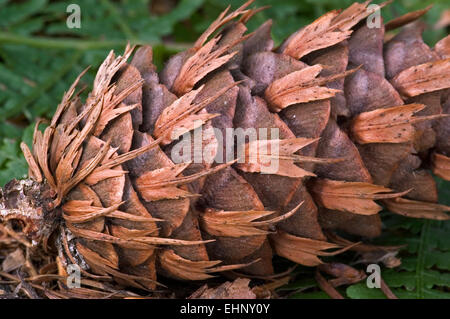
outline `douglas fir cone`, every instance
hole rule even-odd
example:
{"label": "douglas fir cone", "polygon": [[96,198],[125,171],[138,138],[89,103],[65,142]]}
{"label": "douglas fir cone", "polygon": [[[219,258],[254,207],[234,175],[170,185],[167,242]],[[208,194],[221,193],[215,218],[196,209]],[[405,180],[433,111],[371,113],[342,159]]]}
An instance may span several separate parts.
{"label": "douglas fir cone", "polygon": [[[430,171],[443,179],[450,180],[450,83],[450,36],[444,38],[431,48],[422,41],[423,24],[417,20],[426,10],[411,13],[375,27],[369,24],[368,2],[354,4],[345,10],[329,12],[296,32],[276,49],[270,35],[272,22],[268,21],[252,33],[247,33],[246,22],[260,9],[249,9],[250,1],[234,12],[224,11],[188,50],[172,56],[158,74],[152,63],[152,47],[126,48],[122,57],[111,52],[98,70],[92,90],[84,102],[76,90],[81,74],[64,96],[48,126],[41,133],[37,123],[31,150],[22,142],[22,149],[29,166],[29,179],[9,182],[0,192],[0,216],[4,222],[19,222],[33,244],[56,256],[57,272],[63,279],[70,264],[78,265],[84,278],[100,282],[112,280],[120,286],[152,290],[158,289],[161,276],[181,280],[205,280],[221,273],[236,277],[274,278],[272,256],[279,255],[301,265],[324,267],[319,256],[330,256],[349,250],[358,251],[382,249],[345,239],[347,233],[362,240],[381,235],[380,204],[390,212],[414,218],[447,220],[450,207],[438,204],[436,184]],[[394,37],[386,38],[385,31],[401,28]]]}

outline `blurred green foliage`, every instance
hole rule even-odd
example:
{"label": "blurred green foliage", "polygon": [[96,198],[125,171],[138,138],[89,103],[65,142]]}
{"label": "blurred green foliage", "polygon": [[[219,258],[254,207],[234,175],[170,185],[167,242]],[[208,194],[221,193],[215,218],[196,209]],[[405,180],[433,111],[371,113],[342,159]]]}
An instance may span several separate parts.
{"label": "blurred green foliage", "polygon": [[[112,48],[120,52],[128,41],[137,44],[153,44],[155,64],[160,68],[167,57],[192,43],[229,3],[235,9],[245,0],[167,0],[163,1],[139,0],[93,0],[61,1],[33,0],[23,1],[0,0],[0,186],[11,179],[23,177],[27,172],[27,166],[19,147],[20,140],[31,144],[33,127],[37,118],[50,118],[65,91],[80,72],[89,65],[93,66],[83,79],[82,84],[89,86],[100,63]],[[402,298],[449,297],[442,287],[449,287],[450,245],[449,240],[450,229],[448,224],[408,219],[398,216],[387,216],[389,232],[381,240],[406,242],[410,244],[404,252],[404,263],[398,270],[386,272],[386,280]],[[329,10],[346,7],[351,4],[353,0],[257,0],[254,5],[271,7],[252,18],[248,24],[250,31],[268,19],[274,19],[273,37],[277,45],[290,34]],[[449,9],[448,0],[397,0],[381,11],[386,21],[403,14],[435,4],[424,18],[429,27],[424,35],[426,42],[432,45],[445,35],[443,30],[433,30],[433,26],[444,9]],[[298,298],[324,297],[324,293],[317,291],[315,283],[309,277],[291,284],[296,289],[313,291],[292,295]],[[350,286],[344,293],[351,298],[380,297],[380,291],[366,288],[364,284]],[[70,3],[77,3],[81,9],[81,28],[69,29],[65,23],[69,14],[66,9]],[[444,198],[450,198],[449,185],[440,187]],[[397,232],[401,230],[401,237]]]}
{"label": "blurred green foliage", "polygon": [[[426,298],[439,299],[450,299],[450,222],[444,222],[409,218],[387,212],[382,212],[382,218],[384,225],[382,236],[375,239],[372,244],[403,246],[400,250],[398,255],[401,259],[401,265],[393,269],[381,268],[381,276],[386,283],[397,297],[403,299],[422,299]],[[300,267],[296,271],[297,275],[295,281],[279,289],[279,293],[293,299],[330,298],[323,292],[318,290],[314,278],[314,273],[310,268]],[[380,289],[368,288],[365,281],[346,287],[340,287],[336,289],[345,297],[353,299],[387,299]],[[441,202],[450,206],[450,182],[438,180]],[[332,260],[352,265],[356,262],[353,254],[341,254],[332,258]],[[364,270],[364,266],[356,264],[356,268]]]}
{"label": "blurred green foliage", "polygon": [[[68,29],[66,22],[69,15],[65,10],[73,1],[58,1],[36,0],[22,1],[0,0],[0,186],[13,177],[26,175],[26,166],[18,147],[18,140],[22,139],[26,128],[30,129],[37,117],[50,118],[56,107],[64,91],[78,74],[88,65],[94,66],[82,82],[87,85],[91,83],[97,67],[110,49],[122,50],[127,41],[134,43],[149,43],[154,45],[155,63],[160,68],[167,57],[194,41],[228,4],[235,8],[242,4],[244,0],[167,0],[163,1],[139,0],[123,0],[119,1],[105,0],[76,0],[81,9],[81,28]],[[273,35],[277,45],[290,34],[329,10],[345,7],[351,4],[352,0],[337,1],[329,0],[257,0],[254,5],[271,7],[256,15],[248,24],[251,31],[268,19],[274,19]],[[384,18],[388,20],[412,10],[423,8],[434,1],[404,0],[397,0],[382,11]],[[431,27],[438,19],[445,6],[445,0],[435,0],[433,9],[426,15],[426,20]],[[426,40],[431,44],[443,36],[443,31],[426,32]],[[165,11],[157,8],[162,6],[170,8]]]}

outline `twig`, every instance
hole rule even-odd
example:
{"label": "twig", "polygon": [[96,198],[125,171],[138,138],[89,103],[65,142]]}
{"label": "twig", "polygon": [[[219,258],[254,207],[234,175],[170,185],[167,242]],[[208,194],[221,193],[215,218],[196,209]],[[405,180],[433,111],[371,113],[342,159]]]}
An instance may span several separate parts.
{"label": "twig", "polygon": [[26,45],[32,47],[50,49],[74,49],[83,51],[87,50],[104,49],[111,49],[125,46],[129,41],[131,45],[143,45],[145,44],[155,46],[163,46],[169,50],[179,51],[187,49],[191,47],[191,44],[181,43],[165,42],[159,43],[155,42],[151,43],[139,40],[132,41],[122,40],[110,40],[106,41],[94,40],[87,40],[72,38],[61,38],[39,37],[29,37],[7,32],[0,32],[0,44],[11,44]]}

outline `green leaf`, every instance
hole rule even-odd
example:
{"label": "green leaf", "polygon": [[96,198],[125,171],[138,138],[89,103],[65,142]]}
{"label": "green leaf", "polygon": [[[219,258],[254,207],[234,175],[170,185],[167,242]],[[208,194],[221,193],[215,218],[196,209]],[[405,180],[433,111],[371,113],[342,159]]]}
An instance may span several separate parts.
{"label": "green leaf", "polygon": [[25,2],[17,3],[13,3],[9,5],[4,7],[0,12],[0,27],[6,27],[20,22],[26,19],[26,18],[42,9],[46,5],[47,1],[45,0],[30,0]]}
{"label": "green leaf", "polygon": [[303,292],[294,294],[290,296],[289,295],[289,299],[330,299],[330,298],[325,292],[319,291],[316,291],[312,292]]}
{"label": "green leaf", "polygon": [[350,286],[346,289],[346,293],[349,298],[354,299],[386,299],[386,296],[382,293],[380,289],[374,288],[368,288],[366,284],[364,283],[360,283]]}
{"label": "green leaf", "polygon": [[[153,44],[155,64],[161,69],[164,61],[187,43],[192,43],[228,4],[234,9],[242,5],[246,0],[175,0],[171,11],[157,16],[151,9],[151,0],[103,0],[94,6],[92,0],[76,0],[81,9],[81,29],[69,29],[66,24],[67,15],[66,8],[73,0],[36,0],[22,1],[0,0],[0,186],[14,178],[21,178],[28,170],[19,146],[22,140],[31,145],[34,123],[38,117],[50,119],[63,94],[78,74],[87,66],[93,66],[82,80],[82,85],[91,86],[95,71],[110,49],[120,53],[128,42]],[[385,212],[382,219],[386,229],[382,236],[373,242],[379,244],[408,245],[399,253],[403,264],[397,269],[382,269],[383,278],[400,298],[449,298],[445,291],[449,286],[450,223],[426,222],[420,219],[411,219]],[[351,4],[353,0],[338,1],[328,0],[256,0],[253,6],[271,6],[254,16],[247,24],[250,32],[268,19],[273,19],[272,35],[277,46],[293,32],[301,28],[329,10],[345,7]],[[437,21],[442,11],[448,7],[446,0],[397,0],[381,12],[386,21],[412,10],[423,8],[432,2],[436,3],[424,18],[427,24],[431,26]],[[320,291],[313,278],[312,271],[300,266],[296,281],[278,290],[283,293],[294,292],[291,298],[327,298],[326,294]],[[343,293],[352,298],[380,298],[380,290],[366,288],[364,283],[348,287]],[[450,183],[437,178],[440,202],[450,205]],[[445,31],[429,28],[425,33],[425,40],[430,46],[445,35]],[[350,252],[333,258],[348,263],[354,262]]]}
{"label": "green leaf", "polygon": [[[404,223],[401,221],[404,217],[392,215],[387,217],[387,224],[394,225],[402,225],[401,229],[403,230],[400,237],[397,231],[397,236],[394,241],[407,243],[410,245],[401,251],[402,263],[397,269],[382,269],[381,276],[396,295],[400,298],[450,298],[450,294],[444,290],[450,288],[450,252],[448,223],[425,220],[415,220],[414,225],[419,224],[421,229],[418,235],[414,232],[409,231],[414,227],[403,227]],[[353,298],[377,298],[382,296],[380,289],[368,289],[364,282],[348,287],[346,292],[348,297]],[[394,236],[390,235],[385,238],[384,242],[392,243]],[[397,228],[393,227],[387,230],[392,232]]]}

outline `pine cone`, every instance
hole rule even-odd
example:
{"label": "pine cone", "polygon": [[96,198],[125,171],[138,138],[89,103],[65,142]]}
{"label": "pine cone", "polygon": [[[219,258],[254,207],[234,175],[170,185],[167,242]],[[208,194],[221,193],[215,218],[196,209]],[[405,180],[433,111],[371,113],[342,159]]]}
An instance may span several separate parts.
{"label": "pine cone", "polygon": [[[22,148],[29,165],[29,179],[9,182],[1,192],[0,215],[5,220],[18,220],[24,224],[24,231],[36,244],[56,247],[60,275],[65,275],[67,265],[78,263],[84,276],[98,279],[111,278],[119,284],[152,290],[158,286],[157,274],[181,280],[205,280],[219,273],[233,270],[235,274],[265,277],[273,275],[272,256],[276,254],[303,265],[314,266],[321,264],[320,256],[330,256],[355,247],[353,243],[330,234],[337,230],[364,238],[376,237],[381,233],[380,204],[392,212],[410,217],[447,220],[450,207],[438,204],[436,185],[430,171],[445,179],[450,179],[450,86],[450,41],[448,35],[432,49],[421,40],[422,26],[417,20],[425,11],[411,13],[372,29],[366,23],[368,2],[353,5],[342,11],[332,11],[296,32],[276,49],[270,36],[271,20],[248,35],[245,24],[259,9],[249,9],[250,1],[234,12],[224,11],[196,42],[193,47],[170,58],[159,74],[152,62],[152,48],[144,45],[135,51],[129,46],[121,57],[110,53],[99,69],[89,96],[83,102],[76,90],[81,74],[64,96],[50,124],[43,133],[36,126],[32,151],[23,143]],[[404,26],[402,30],[385,43],[385,31]]]}

